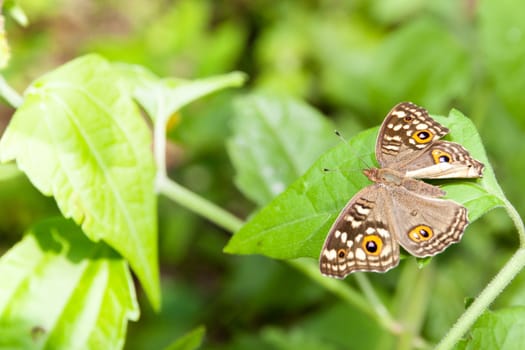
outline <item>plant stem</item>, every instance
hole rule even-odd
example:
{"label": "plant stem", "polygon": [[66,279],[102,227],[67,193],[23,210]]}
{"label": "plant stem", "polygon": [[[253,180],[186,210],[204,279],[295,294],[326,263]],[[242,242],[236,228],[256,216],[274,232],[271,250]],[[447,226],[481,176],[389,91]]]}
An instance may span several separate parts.
{"label": "plant stem", "polygon": [[163,182],[168,180],[166,165],[166,125],[168,117],[164,112],[161,105],[160,109],[155,117],[154,121],[153,136],[153,150],[156,166],[157,171],[156,178],[156,189],[159,193],[159,182]]}
{"label": "plant stem", "polygon": [[0,96],[4,98],[6,102],[10,104],[13,108],[19,108],[21,105],[23,101],[23,97],[10,86],[6,81],[3,76],[0,75]]}
{"label": "plant stem", "polygon": [[[366,300],[365,306],[371,305],[375,311],[374,315],[374,319],[385,328],[395,335],[401,335],[409,333],[411,338],[406,341],[408,348],[423,348],[428,347],[427,341],[415,334],[415,330],[410,329],[406,329],[406,324],[402,324],[398,320],[394,318],[381,301],[367,277],[364,273],[356,273],[354,276],[361,289]],[[417,310],[409,314],[411,315],[421,313],[421,310]],[[412,300],[413,305],[414,300]]]}
{"label": "plant stem", "polygon": [[237,231],[242,226],[243,222],[232,214],[201,197],[166,177],[159,177],[157,183],[157,187],[158,191],[179,204],[206,218],[212,222],[232,233]]}
{"label": "plant stem", "polygon": [[470,306],[460,317],[455,324],[449,331],[437,346],[435,350],[443,350],[452,349],[453,347],[469,329],[476,320],[489,306],[501,292],[521,270],[525,265],[525,248],[520,248],[503,267],[490,283],[485,288],[474,301]]}
{"label": "plant stem", "polygon": [[[350,304],[369,316],[385,328],[390,330],[394,333],[398,331],[398,327],[395,321],[381,303],[380,301],[371,308],[369,300],[348,285],[339,280],[322,276],[319,272],[317,265],[302,259],[296,259],[294,260],[288,260],[289,264],[301,271],[317,283]],[[366,283],[369,283],[365,276],[363,276]],[[372,295],[376,295],[374,291]]]}
{"label": "plant stem", "polygon": [[402,325],[403,329],[397,340],[396,349],[398,350],[413,349],[414,347],[423,348],[428,348],[429,344],[423,339],[419,337],[427,309],[428,303],[432,288],[433,264],[429,264],[423,269],[418,268],[416,264],[407,263],[403,266],[396,293],[394,300],[394,313],[398,322]]}
{"label": "plant stem", "polygon": [[366,299],[364,304],[372,306],[375,312],[382,322],[385,322],[392,331],[396,333],[400,332],[401,327],[393,318],[387,309],[381,301],[372,286],[369,280],[364,273],[356,273],[354,276],[355,279],[362,291]]}
{"label": "plant stem", "polygon": [[519,214],[515,208],[511,205],[509,201],[505,198],[505,208],[507,212],[511,218],[518,232],[520,244],[520,248],[525,248],[525,227],[523,222]]}

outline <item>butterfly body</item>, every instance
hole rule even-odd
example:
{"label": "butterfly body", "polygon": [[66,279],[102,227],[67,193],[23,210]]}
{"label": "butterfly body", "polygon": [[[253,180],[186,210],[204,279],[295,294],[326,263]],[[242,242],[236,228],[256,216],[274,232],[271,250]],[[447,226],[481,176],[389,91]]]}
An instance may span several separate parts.
{"label": "butterfly body", "polygon": [[456,202],[442,198],[446,193],[440,188],[424,182],[417,178],[441,178],[460,177],[473,178],[482,176],[483,164],[471,157],[468,152],[459,144],[438,139],[448,133],[448,129],[433,120],[424,109],[413,104],[405,102],[395,106],[385,119],[380,130],[376,144],[376,156],[382,168],[365,169],[363,173],[374,183],[360,191],[352,198],[341,212],[329,232],[321,252],[320,261],[321,272],[328,276],[342,278],[353,271],[369,271],[384,272],[396,266],[399,262],[399,245],[416,257],[432,256],[460,240],[468,223],[467,209]]}

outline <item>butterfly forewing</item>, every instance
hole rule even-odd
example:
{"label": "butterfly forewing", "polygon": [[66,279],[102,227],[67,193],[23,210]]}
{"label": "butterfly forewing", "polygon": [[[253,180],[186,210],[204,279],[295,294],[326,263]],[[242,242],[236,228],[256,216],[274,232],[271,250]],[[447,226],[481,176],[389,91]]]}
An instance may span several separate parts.
{"label": "butterfly forewing", "polygon": [[376,144],[376,156],[381,167],[386,168],[398,169],[400,164],[407,164],[435,141],[447,134],[449,130],[431,118],[426,110],[416,105],[409,102],[404,102],[395,106],[389,113],[385,119],[380,129]]}
{"label": "butterfly forewing", "polygon": [[384,272],[397,265],[399,261],[399,247],[389,230],[388,225],[383,217],[387,203],[381,199],[386,195],[384,187],[380,189],[380,185],[372,185],[362,190],[352,198],[343,210],[331,228],[321,252],[320,263],[320,269],[323,274],[334,277],[342,278],[354,271],[371,271]]}

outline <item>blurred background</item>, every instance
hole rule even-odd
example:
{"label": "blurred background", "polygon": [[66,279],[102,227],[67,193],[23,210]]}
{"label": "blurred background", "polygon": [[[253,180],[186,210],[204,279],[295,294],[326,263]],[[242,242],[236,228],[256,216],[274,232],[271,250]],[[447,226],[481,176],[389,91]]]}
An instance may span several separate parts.
{"label": "blurred background", "polygon": [[[7,17],[6,27],[12,58],[2,75],[20,93],[38,76],[84,53],[96,52],[111,60],[144,65],[158,75],[191,79],[238,70],[248,73],[249,81],[243,89],[218,93],[182,110],[170,130],[170,172],[173,179],[240,217],[245,219],[256,207],[240,194],[233,182],[234,172],[224,145],[229,136],[233,96],[249,91],[262,90],[303,100],[325,114],[347,138],[380,123],[392,106],[401,101],[412,101],[427,108],[432,114],[446,115],[452,107],[460,110],[475,122],[502,187],[519,212],[524,214],[525,131],[525,13],[521,0],[488,1],[464,0],[426,1],[422,0],[282,1],[243,0],[221,1],[192,0],[170,1],[124,0],[97,1],[78,0],[60,1],[31,0],[20,2],[31,24],[24,29]],[[206,325],[207,332],[204,349],[322,349],[367,348],[378,334],[386,335],[375,323],[285,264],[262,257],[225,255],[221,252],[230,234],[162,197],[159,202],[161,272],[163,288],[163,310],[155,315],[139,289],[142,313],[140,322],[130,324],[126,349],[159,349],[198,325]],[[465,296],[475,296],[518,246],[516,231],[504,212],[498,209],[471,225],[459,248],[443,253],[434,272],[436,282],[422,334],[431,341],[438,341],[462,311]],[[11,177],[12,168],[3,165],[0,177],[8,179],[0,182],[0,254],[17,242],[26,228],[40,219],[58,213],[53,201],[40,195],[23,176]],[[525,305],[525,279],[519,276],[498,300],[496,305]],[[382,296],[390,295],[399,281],[398,270],[370,278]],[[0,106],[0,134],[14,111],[10,107]]]}

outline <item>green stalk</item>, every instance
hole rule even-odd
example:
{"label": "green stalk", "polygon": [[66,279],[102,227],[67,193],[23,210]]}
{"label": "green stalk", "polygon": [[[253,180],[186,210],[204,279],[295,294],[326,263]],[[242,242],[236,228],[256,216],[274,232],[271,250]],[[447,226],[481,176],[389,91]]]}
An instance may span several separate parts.
{"label": "green stalk", "polygon": [[516,252],[493,279],[485,288],[473,302],[470,306],[459,318],[453,327],[449,331],[437,346],[435,350],[445,350],[452,349],[455,345],[469,329],[473,324],[512,280],[522,269],[525,265],[525,249],[520,247]]}
{"label": "green stalk", "polygon": [[[339,297],[346,302],[355,307],[376,321],[376,322],[395,334],[399,328],[386,309],[380,302],[380,301],[370,307],[370,303],[368,299],[348,285],[336,279],[326,277],[320,274],[317,264],[316,264],[301,259],[289,260],[288,263],[302,272],[317,283]],[[362,277],[369,283],[365,276]]]}
{"label": "green stalk", "polygon": [[233,233],[240,229],[244,222],[220,207],[190,191],[184,187],[165,177],[160,177],[157,181],[157,190],[175,202],[191,210],[228,231]]}
{"label": "green stalk", "polygon": [[445,350],[452,349],[454,346],[470,328],[474,323],[504,289],[525,266],[525,227],[521,218],[515,208],[505,198],[505,208],[515,225],[519,235],[520,243],[520,247],[498,273],[473,302],[470,306],[459,318],[454,325],[440,342],[436,348],[438,350]]}
{"label": "green stalk", "polygon": [[432,280],[434,269],[433,264],[429,264],[423,269],[418,268],[415,264],[405,264],[402,271],[395,298],[395,314],[398,321],[403,327],[403,331],[397,340],[396,350],[406,350],[413,349],[415,346],[419,348],[428,348],[429,344],[423,339],[419,337],[425,317],[432,288]]}
{"label": "green stalk", "polygon": [[23,97],[10,86],[6,81],[3,76],[0,75],[0,95],[11,107],[15,108],[19,108],[21,105],[23,101]]}
{"label": "green stalk", "polygon": [[521,218],[519,214],[506,198],[505,199],[505,208],[510,217],[514,224],[518,232],[519,239],[520,243],[520,248],[525,248],[525,227]]}
{"label": "green stalk", "polygon": [[379,319],[379,323],[383,323],[386,328],[391,330],[395,334],[401,332],[401,325],[396,322],[382,302],[375,291],[366,275],[363,273],[356,273],[354,276],[363,294],[366,299],[364,304],[365,308],[371,310],[375,310],[375,314]]}

